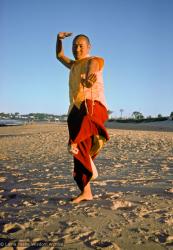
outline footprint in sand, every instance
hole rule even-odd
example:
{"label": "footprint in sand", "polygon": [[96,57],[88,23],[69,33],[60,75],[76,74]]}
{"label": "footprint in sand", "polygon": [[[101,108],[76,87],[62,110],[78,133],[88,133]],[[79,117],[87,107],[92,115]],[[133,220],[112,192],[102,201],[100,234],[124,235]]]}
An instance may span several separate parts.
{"label": "footprint in sand", "polygon": [[100,215],[96,208],[93,208],[88,207],[84,208],[83,214],[88,217],[95,217]]}
{"label": "footprint in sand", "polygon": [[3,232],[6,233],[14,233],[20,230],[25,229],[25,227],[17,223],[11,224],[13,223],[8,223],[10,224],[5,224],[3,228]]}
{"label": "footprint in sand", "polygon": [[111,210],[116,210],[120,208],[128,208],[133,206],[133,205],[130,201],[120,200],[115,200],[117,201],[113,201],[113,205],[111,206]]}
{"label": "footprint in sand", "polygon": [[150,238],[149,236],[149,240],[151,240],[158,243],[166,243],[167,239],[169,235],[168,234],[159,232],[160,233],[156,232],[158,233],[154,233]]}
{"label": "footprint in sand", "polygon": [[90,246],[95,248],[98,249],[103,249],[101,248],[106,249],[108,250],[109,249],[120,250],[120,247],[116,244],[109,241],[102,241],[95,239],[92,240],[88,242],[87,241],[87,245],[91,245]]}

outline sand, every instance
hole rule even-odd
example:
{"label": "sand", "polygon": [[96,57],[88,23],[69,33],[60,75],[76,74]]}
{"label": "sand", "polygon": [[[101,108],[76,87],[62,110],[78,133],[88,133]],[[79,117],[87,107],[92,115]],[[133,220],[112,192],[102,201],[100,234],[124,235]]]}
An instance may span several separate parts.
{"label": "sand", "polygon": [[111,138],[95,161],[99,172],[99,177],[91,183],[94,196],[94,200],[80,203],[76,205],[69,202],[70,198],[79,192],[72,176],[73,166],[72,156],[67,153],[68,132],[66,124],[52,124],[30,125],[14,127],[0,127],[0,247],[7,249],[99,249],[148,250],[173,249],[173,132],[165,132],[108,129]]}

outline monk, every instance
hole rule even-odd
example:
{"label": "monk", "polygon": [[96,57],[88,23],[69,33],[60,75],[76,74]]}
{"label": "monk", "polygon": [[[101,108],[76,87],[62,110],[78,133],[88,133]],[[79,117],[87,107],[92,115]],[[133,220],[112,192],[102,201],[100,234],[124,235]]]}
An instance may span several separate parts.
{"label": "monk", "polygon": [[75,60],[68,58],[64,53],[62,42],[63,39],[72,35],[70,32],[60,32],[57,37],[56,54],[57,59],[70,70],[69,81],[69,92],[70,104],[68,112],[68,119],[69,139],[68,146],[69,152],[74,156],[74,171],[73,176],[81,192],[78,196],[72,199],[72,203],[78,203],[85,200],[92,200],[93,196],[91,190],[90,181],[95,179],[98,175],[96,167],[93,161],[105,143],[109,138],[108,134],[104,126],[104,122],[108,119],[107,107],[104,94],[104,89],[102,73],[104,62],[102,58],[95,56],[90,56],[91,43],[88,37],[83,34],[78,35],[73,39],[72,50]]}

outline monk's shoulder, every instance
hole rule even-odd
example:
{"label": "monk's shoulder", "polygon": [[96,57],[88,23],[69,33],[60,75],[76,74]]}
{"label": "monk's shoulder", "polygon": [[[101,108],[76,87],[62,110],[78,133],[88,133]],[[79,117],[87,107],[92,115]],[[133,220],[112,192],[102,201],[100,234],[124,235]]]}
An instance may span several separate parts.
{"label": "monk's shoulder", "polygon": [[104,65],[104,59],[101,57],[97,56],[94,56],[90,57],[90,60],[96,60],[98,62],[100,70],[101,69],[102,69]]}

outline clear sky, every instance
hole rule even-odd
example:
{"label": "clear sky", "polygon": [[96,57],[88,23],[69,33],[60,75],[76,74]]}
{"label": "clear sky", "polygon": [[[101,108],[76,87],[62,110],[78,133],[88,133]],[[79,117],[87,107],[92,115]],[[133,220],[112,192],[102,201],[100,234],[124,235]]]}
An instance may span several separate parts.
{"label": "clear sky", "polygon": [[[92,44],[91,54],[103,57],[105,61],[104,75],[105,93],[109,109],[114,111],[115,117],[120,115],[120,109],[124,109],[123,116],[129,116],[134,111],[140,111],[144,115],[169,115],[173,108],[173,0],[167,0],[67,0],[0,0],[0,106],[0,112],[19,112],[23,114],[34,112],[41,112],[53,114],[63,114],[67,113],[69,101],[68,96],[68,80],[69,70],[59,63],[55,56],[56,35],[60,31],[72,31],[74,36],[78,34],[83,33],[89,36]],[[73,37],[69,37],[64,42],[65,51],[67,56],[72,57],[71,46]]]}

